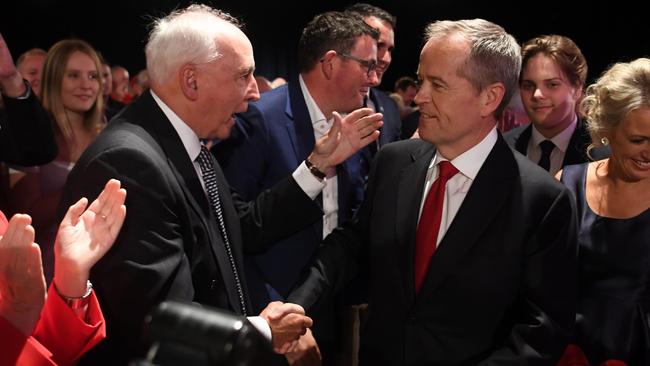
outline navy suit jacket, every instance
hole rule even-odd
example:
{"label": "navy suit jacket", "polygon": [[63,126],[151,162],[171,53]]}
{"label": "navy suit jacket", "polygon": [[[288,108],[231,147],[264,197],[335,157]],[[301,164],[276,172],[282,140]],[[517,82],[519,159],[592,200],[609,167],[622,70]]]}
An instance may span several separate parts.
{"label": "navy suit jacket", "polygon": [[[602,147],[593,149],[591,153],[592,159],[587,154],[587,148],[591,143],[591,139],[585,124],[581,119],[578,119],[575,131],[572,135],[563,161],[562,166],[578,164],[595,160],[603,159],[609,157],[609,149]],[[504,135],[506,142],[514,149],[526,156],[527,154],[528,145],[532,135],[532,124],[527,124],[508,131]]]}
{"label": "navy suit jacket", "polygon": [[369,97],[375,107],[375,111],[383,114],[383,125],[380,129],[381,134],[378,140],[363,148],[359,153],[361,157],[361,166],[362,174],[366,180],[370,170],[371,163],[378,149],[389,143],[400,140],[401,134],[401,128],[402,124],[399,109],[397,103],[384,92],[376,88],[370,88]]}
{"label": "navy suit jacket", "polygon": [[564,350],[574,322],[577,275],[577,225],[574,200],[569,190],[543,170],[515,151],[514,153],[500,136],[478,173],[458,211],[431,260],[422,288],[416,293],[414,282],[414,252],[419,213],[427,170],[436,151],[433,145],[419,139],[396,142],[381,149],[374,161],[364,201],[356,218],[328,236],[321,247],[304,283],[291,293],[289,301],[303,305],[308,313],[327,303],[328,296],[341,290],[357,270],[367,271],[367,287],[370,297],[367,322],[361,332],[361,363],[370,365],[554,365]]}
{"label": "navy suit jacket", "polygon": [[[246,199],[256,196],[293,172],[313,151],[315,140],[312,124],[298,80],[263,94],[258,102],[249,104],[248,112],[238,115],[236,129],[230,139],[218,143],[212,151],[220,164],[229,183]],[[261,255],[246,256],[246,271],[253,306],[257,308],[265,307],[268,301],[286,297],[295,284],[303,270],[309,266],[315,249],[322,240],[322,219],[309,227],[276,243],[273,248]],[[360,152],[337,167],[338,193],[338,216],[339,224],[350,218],[362,201],[364,181],[360,169]]]}

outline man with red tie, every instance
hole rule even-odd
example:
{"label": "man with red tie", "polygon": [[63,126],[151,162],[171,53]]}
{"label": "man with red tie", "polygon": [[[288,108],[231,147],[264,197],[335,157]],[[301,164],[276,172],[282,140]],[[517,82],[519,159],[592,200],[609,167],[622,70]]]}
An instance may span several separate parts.
{"label": "man with red tie", "polygon": [[288,300],[302,305],[309,312],[327,302],[329,295],[343,288],[351,277],[359,271],[368,279],[369,315],[361,334],[360,364],[381,365],[553,365],[561,355],[571,331],[575,308],[576,276],[576,224],[574,204],[569,191],[525,157],[511,150],[497,130],[495,123],[515,90],[521,62],[519,47],[514,38],[497,25],[481,19],[433,22],[426,28],[426,43],[421,52],[418,73],[421,85],[415,100],[421,111],[419,126],[420,138],[387,145],[378,153],[371,171],[364,202],[356,219],[326,238],[304,282],[292,292]]}

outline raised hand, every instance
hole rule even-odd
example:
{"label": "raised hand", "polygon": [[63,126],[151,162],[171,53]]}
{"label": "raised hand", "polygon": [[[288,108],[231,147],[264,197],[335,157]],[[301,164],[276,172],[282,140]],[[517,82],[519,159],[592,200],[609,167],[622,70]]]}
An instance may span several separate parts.
{"label": "raised hand", "polygon": [[1,33],[0,36],[0,86],[2,86],[2,92],[10,97],[16,97],[21,95],[24,93],[26,88],[21,75],[17,70],[8,47]]}
{"label": "raised hand", "polygon": [[10,322],[26,336],[31,334],[38,320],[46,297],[45,282],[41,260],[40,247],[34,243],[34,230],[31,224],[31,217],[23,214],[16,214],[10,219],[6,232],[0,239],[0,315]]}
{"label": "raised hand", "polygon": [[271,329],[272,335],[272,342],[274,350],[278,353],[285,353],[293,349],[301,335],[305,334],[307,328],[311,327],[313,323],[312,319],[304,315],[304,310],[300,305],[276,301],[269,303],[267,307],[260,313],[260,317],[264,318],[268,323]]}
{"label": "raised hand", "polygon": [[63,220],[60,225],[55,244],[55,273],[54,282],[59,293],[67,297],[80,297],[84,295],[86,288],[86,283],[91,268],[112,246],[123,224],[126,213],[125,201],[126,191],[120,188],[120,181],[111,178],[107,183],[104,189],[96,200],[86,209],[88,200],[83,198],[69,208]]}
{"label": "raised hand", "polygon": [[333,112],[334,122],[327,134],[316,141],[314,150],[308,160],[317,167],[320,171],[325,172],[331,168],[341,163],[360,149],[373,142],[379,138],[380,133],[377,129],[381,127],[383,123],[383,115],[380,113],[373,113],[372,109],[368,108],[361,108],[354,111],[342,118],[337,112]]}

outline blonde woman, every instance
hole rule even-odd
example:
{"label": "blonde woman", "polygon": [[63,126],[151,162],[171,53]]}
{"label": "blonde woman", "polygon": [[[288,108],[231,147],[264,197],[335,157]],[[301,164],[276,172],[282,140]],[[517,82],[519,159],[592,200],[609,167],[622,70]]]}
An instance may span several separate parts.
{"label": "blonde woman", "polygon": [[27,170],[25,176],[14,186],[10,195],[13,212],[25,212],[32,216],[37,235],[37,241],[42,245],[46,278],[50,282],[52,271],[52,247],[56,230],[56,208],[69,171],[86,148],[99,132],[103,124],[103,114],[102,83],[100,75],[101,65],[96,51],[87,42],[71,39],[57,42],[48,51],[43,68],[41,91],[41,99],[44,107],[55,121],[54,128],[59,153],[53,162],[35,169]]}
{"label": "blonde woman", "polygon": [[593,85],[587,89],[587,96],[581,105],[594,146],[607,145],[612,149],[610,158],[579,165],[567,166],[561,173],[561,179],[576,195],[580,227],[579,242],[579,292],[574,345],[570,346],[560,365],[650,365],[650,283],[650,59],[642,58],[631,62],[615,64]]}

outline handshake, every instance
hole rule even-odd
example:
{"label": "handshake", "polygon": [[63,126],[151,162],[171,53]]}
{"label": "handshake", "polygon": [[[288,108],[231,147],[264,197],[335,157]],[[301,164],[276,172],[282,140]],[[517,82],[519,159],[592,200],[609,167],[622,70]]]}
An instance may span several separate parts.
{"label": "handshake", "polygon": [[281,354],[286,354],[294,351],[301,337],[306,334],[308,329],[312,326],[313,322],[311,318],[307,317],[304,310],[300,305],[289,303],[283,303],[279,301],[268,303],[268,306],[261,312],[259,316],[267,321],[270,327],[272,335],[272,343],[274,351]]}

